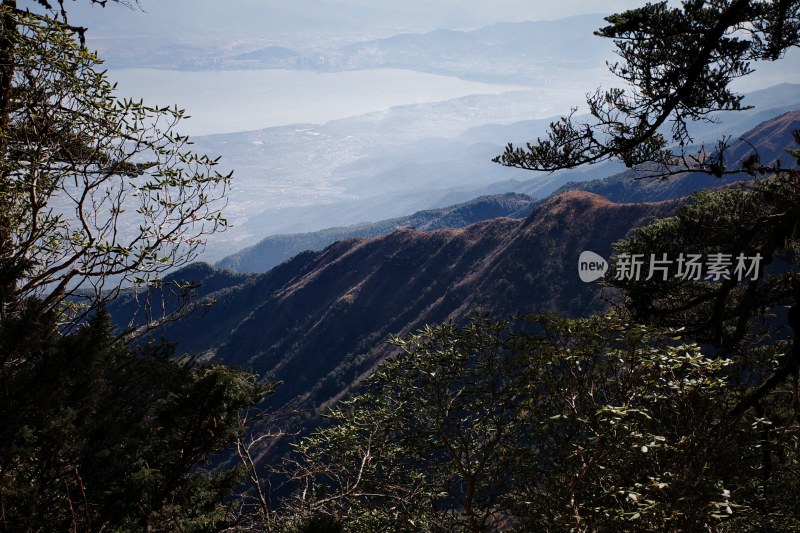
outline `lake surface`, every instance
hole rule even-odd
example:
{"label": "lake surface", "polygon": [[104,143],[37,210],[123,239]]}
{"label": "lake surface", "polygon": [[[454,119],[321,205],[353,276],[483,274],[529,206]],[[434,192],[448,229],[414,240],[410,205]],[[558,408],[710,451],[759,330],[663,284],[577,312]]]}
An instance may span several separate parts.
{"label": "lake surface", "polygon": [[175,105],[184,108],[192,118],[182,124],[180,132],[195,135],[237,132],[296,123],[323,123],[336,119],[384,110],[393,106],[446,100],[474,94],[497,94],[521,89],[525,87],[466,81],[458,78],[398,69],[382,69],[325,73],[285,70],[199,71],[175,71],[152,69],[120,69],[109,71],[109,78],[118,83],[118,95],[143,100],[150,105]]}

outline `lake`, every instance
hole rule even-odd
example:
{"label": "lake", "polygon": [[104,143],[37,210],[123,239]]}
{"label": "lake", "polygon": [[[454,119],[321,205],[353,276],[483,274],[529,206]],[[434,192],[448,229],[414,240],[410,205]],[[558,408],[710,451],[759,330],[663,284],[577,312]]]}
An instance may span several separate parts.
{"label": "lake", "polygon": [[180,105],[192,118],[181,125],[180,132],[195,135],[253,130],[295,123],[324,123],[331,120],[383,110],[400,105],[447,100],[474,94],[497,94],[526,88],[518,86],[474,82],[452,77],[398,69],[380,69],[325,73],[286,70],[176,71],[140,68],[109,70],[109,79],[118,82],[118,95],[143,100],[150,105]]}

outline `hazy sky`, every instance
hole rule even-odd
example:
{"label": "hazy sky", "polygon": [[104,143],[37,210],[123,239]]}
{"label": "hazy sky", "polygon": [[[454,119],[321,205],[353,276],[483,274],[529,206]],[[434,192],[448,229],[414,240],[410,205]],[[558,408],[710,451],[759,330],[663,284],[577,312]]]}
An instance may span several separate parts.
{"label": "hazy sky", "polygon": [[[152,12],[165,8],[170,11],[174,8],[182,9],[191,6],[186,16],[200,15],[202,11],[211,10],[217,12],[224,10],[232,14],[240,10],[282,10],[288,5],[302,6],[311,17],[316,9],[322,9],[326,6],[351,6],[366,10],[390,12],[395,11],[415,11],[420,14],[448,12],[458,19],[465,12],[492,20],[533,20],[565,17],[581,13],[614,12],[633,8],[644,4],[643,0],[430,0],[406,0],[402,2],[394,2],[370,0],[299,0],[289,3],[284,0],[227,0],[223,2],[216,0],[140,0],[140,4],[145,11]],[[67,6],[72,10],[82,9],[80,1]],[[21,0],[21,4],[35,5],[34,0]],[[89,1],[85,0],[81,3],[88,5]]]}
{"label": "hazy sky", "polygon": [[[400,2],[377,0],[139,0],[146,13],[131,13],[120,7],[111,4],[105,9],[90,5],[89,0],[83,0],[75,3],[69,2],[68,7],[79,23],[85,23],[96,35],[100,33],[111,34],[138,26],[198,28],[211,32],[237,30],[247,34],[277,32],[283,30],[311,28],[341,32],[349,30],[366,29],[371,25],[409,31],[426,31],[439,28],[465,29],[478,27],[496,22],[553,19],[586,13],[612,13],[644,5],[644,0],[407,0]],[[33,0],[21,0],[22,4],[33,5]]]}
{"label": "hazy sky", "polygon": [[[538,20],[561,18],[584,13],[612,13],[638,7],[645,3],[641,0],[480,0],[440,0],[429,2],[409,2],[412,8],[422,10],[430,9],[438,11],[443,8],[455,15],[460,11],[468,12],[486,20],[495,21]],[[367,0],[346,0],[342,3],[350,3],[364,6],[375,5]]]}
{"label": "hazy sky", "polygon": [[[130,11],[112,3],[105,9],[90,7],[89,0],[67,4],[76,17],[84,16],[89,29],[90,45],[97,45],[102,57],[111,45],[117,54],[145,53],[179,54],[183,47],[205,50],[212,56],[256,49],[268,45],[281,45],[307,52],[369,39],[372,27],[379,37],[409,31],[425,31],[437,28],[474,28],[502,21],[545,20],[592,13],[611,13],[642,6],[643,0],[406,0],[399,2],[365,0],[139,0],[144,11]],[[385,102],[339,90],[339,78],[332,74],[333,86],[322,82],[324,77],[317,77],[305,90],[287,89],[284,94],[275,94],[282,88],[295,86],[274,79],[245,83],[234,76],[221,74],[176,74],[162,71],[157,73],[117,74],[121,92],[130,96],[146,96],[150,102],[179,102],[193,114],[192,134],[244,130],[294,122],[320,122],[396,105],[461,97],[463,82],[454,91],[442,93],[441,81],[428,79],[392,84],[378,92],[374,83],[366,84],[377,94],[387,96]],[[752,90],[795,78],[787,79],[789,61],[784,61],[758,76],[751,76],[738,85],[741,91]],[[221,106],[219,98],[207,98],[193,87],[206,85],[229,96]],[[221,79],[207,83],[196,83],[192,76],[213,75]],[[589,91],[602,81],[595,77],[579,87],[581,91]],[[251,73],[246,76],[267,76],[275,73]],[[353,103],[371,103],[354,109]],[[603,24],[598,15],[597,28]],[[128,35],[120,42],[119,35]]]}

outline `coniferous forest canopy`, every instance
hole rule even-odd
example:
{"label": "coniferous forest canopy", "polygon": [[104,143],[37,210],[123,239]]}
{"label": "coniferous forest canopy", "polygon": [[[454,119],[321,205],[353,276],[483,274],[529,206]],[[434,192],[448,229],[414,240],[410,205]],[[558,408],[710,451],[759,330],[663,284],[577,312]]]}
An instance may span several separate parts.
{"label": "coniferous forest canopy", "polygon": [[[222,159],[180,133],[188,111],[121,97],[87,38],[93,30],[70,17],[82,2],[97,9],[144,9],[134,1],[1,0],[0,19],[0,530],[9,532],[94,531],[263,531],[286,532],[789,531],[800,530],[800,123],[799,101],[736,132],[711,126],[768,99],[740,95],[736,85],[767,63],[781,64],[800,42],[800,2],[793,0],[698,0],[647,3],[609,16],[595,34],[614,48],[606,60],[617,84],[587,89],[587,100],[522,143],[512,141],[492,155],[496,167],[541,172],[544,189],[507,181],[482,194],[451,190],[448,205],[352,227],[331,223],[325,231],[271,237],[220,262],[221,268],[198,262],[209,239],[225,234],[235,176]],[[442,34],[471,43],[478,30],[404,37],[418,54],[441,46]],[[228,60],[280,65],[304,56],[273,47]],[[610,259],[587,284],[575,272],[582,249]],[[369,51],[397,40],[378,40],[347,57],[373,61]],[[725,132],[709,143],[697,131]],[[600,175],[570,174],[583,167],[599,169]],[[502,129],[471,130],[476,138]],[[790,94],[789,85],[768,94]]]}

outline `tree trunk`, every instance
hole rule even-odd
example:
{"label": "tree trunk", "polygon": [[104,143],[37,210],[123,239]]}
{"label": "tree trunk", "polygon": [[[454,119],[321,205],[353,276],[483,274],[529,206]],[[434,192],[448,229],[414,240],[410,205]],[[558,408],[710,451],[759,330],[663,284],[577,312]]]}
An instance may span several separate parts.
{"label": "tree trunk", "polygon": [[5,319],[14,308],[16,283],[18,274],[14,259],[13,239],[10,228],[7,183],[8,177],[4,164],[8,151],[14,69],[14,34],[18,31],[14,12],[18,6],[16,0],[2,0],[2,17],[0,17],[0,320]]}

